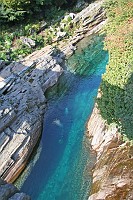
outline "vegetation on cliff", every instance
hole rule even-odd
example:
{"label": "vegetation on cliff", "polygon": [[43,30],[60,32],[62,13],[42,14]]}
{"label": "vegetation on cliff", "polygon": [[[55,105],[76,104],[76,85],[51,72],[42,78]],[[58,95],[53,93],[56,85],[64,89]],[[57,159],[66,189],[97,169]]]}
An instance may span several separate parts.
{"label": "vegetation on cliff", "polygon": [[[76,28],[77,24],[72,24],[72,18],[68,17],[64,21],[63,16],[67,15],[71,12],[75,13],[84,7],[80,6],[75,6],[77,1],[71,0],[73,1],[67,0],[32,0],[34,1],[28,0],[0,0],[0,50],[1,52],[0,59],[7,61],[13,61],[19,60],[29,54],[36,50],[41,48],[47,45],[57,42],[63,38],[67,39],[71,36]],[[59,32],[58,37],[56,36]],[[90,2],[89,0],[85,1]]]}
{"label": "vegetation on cliff", "polygon": [[27,16],[29,19],[29,15],[32,16],[36,14],[37,13],[43,12],[44,14],[48,7],[50,9],[51,7],[58,8],[63,6],[67,6],[68,4],[72,5],[74,2],[74,0],[71,1],[67,0],[32,0],[0,0],[0,10],[1,22],[5,22],[18,21],[26,18]]}
{"label": "vegetation on cliff", "polygon": [[[0,34],[0,50],[1,52],[0,59],[8,61],[16,60],[20,59],[36,50],[41,48],[47,45],[52,43],[53,36],[56,34],[58,25],[61,20],[61,16],[68,12],[68,7],[64,7],[67,5],[67,1],[63,1],[57,0],[58,1],[38,0],[31,1],[29,0],[12,0],[14,1],[8,0],[0,0],[0,21],[1,25]],[[27,40],[30,41],[34,45],[29,45],[29,41],[27,44]],[[67,23],[68,27],[70,23],[70,19]],[[70,33],[69,30],[67,35],[66,33],[67,38]],[[58,7],[63,6],[61,9]]]}
{"label": "vegetation on cliff", "polygon": [[132,130],[133,128],[133,50],[132,46],[133,36],[133,0],[106,0],[104,5],[107,13],[108,23],[105,29],[106,33],[105,45],[105,49],[109,51],[109,62],[106,69],[106,73],[103,75],[102,80],[101,86],[100,88],[102,96],[98,100],[98,104],[102,117],[107,120],[107,123],[110,124],[114,122],[117,123],[120,128],[120,131],[125,134],[131,139],[133,138]]}

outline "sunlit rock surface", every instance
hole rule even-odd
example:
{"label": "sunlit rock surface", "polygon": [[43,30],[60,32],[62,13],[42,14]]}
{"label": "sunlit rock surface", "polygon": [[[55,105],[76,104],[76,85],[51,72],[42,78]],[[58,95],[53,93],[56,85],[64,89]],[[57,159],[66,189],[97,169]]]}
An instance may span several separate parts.
{"label": "sunlit rock surface", "polygon": [[0,75],[1,78],[0,83],[0,104],[1,102],[0,111],[0,173],[1,177],[7,181],[14,181],[18,175],[24,167],[26,162],[30,155],[40,136],[41,132],[43,116],[46,105],[46,99],[44,93],[47,89],[55,84],[58,80],[63,71],[62,67],[58,63],[56,59],[51,55],[52,51],[46,55],[40,51],[38,54],[28,57],[24,60],[20,62],[14,62],[7,66],[2,69]]}
{"label": "sunlit rock surface", "polygon": [[98,110],[96,106],[95,107],[87,125],[87,134],[91,141],[92,149],[96,151],[97,155],[97,161],[94,167],[93,172],[93,181],[91,195],[88,200],[132,200],[133,198],[133,146],[128,142],[123,142],[122,137],[119,133],[115,125],[107,126],[105,122],[100,115]]}

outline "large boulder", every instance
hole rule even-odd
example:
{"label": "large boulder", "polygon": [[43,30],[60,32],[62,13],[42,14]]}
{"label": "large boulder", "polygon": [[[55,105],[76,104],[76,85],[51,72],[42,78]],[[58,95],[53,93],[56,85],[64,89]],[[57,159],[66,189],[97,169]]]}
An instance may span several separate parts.
{"label": "large boulder", "polygon": [[68,33],[64,32],[59,31],[57,32],[57,36],[56,40],[58,41],[65,37],[67,34]]}

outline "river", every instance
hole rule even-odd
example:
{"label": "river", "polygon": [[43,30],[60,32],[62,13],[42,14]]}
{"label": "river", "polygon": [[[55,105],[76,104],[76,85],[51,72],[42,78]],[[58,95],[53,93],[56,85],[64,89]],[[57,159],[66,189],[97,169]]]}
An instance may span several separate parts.
{"label": "river", "polygon": [[108,53],[103,50],[103,37],[95,36],[92,38],[87,38],[78,44],[78,48],[74,55],[67,60],[68,69],[60,79],[59,83],[46,93],[47,97],[49,100],[48,108],[44,118],[44,126],[41,141],[24,173],[22,175],[15,184],[20,186],[22,191],[30,195],[33,200],[87,200],[88,198],[91,186],[91,176],[89,172],[89,164],[92,163],[93,157],[90,151],[86,146],[85,136],[85,124],[92,111],[97,93],[101,80],[101,75],[104,73],[106,65],[108,61]]}

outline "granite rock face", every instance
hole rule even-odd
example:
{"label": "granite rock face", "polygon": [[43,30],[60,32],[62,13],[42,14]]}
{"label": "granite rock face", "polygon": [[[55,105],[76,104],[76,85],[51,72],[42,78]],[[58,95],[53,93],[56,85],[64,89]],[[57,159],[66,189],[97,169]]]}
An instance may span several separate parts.
{"label": "granite rock face", "polygon": [[0,200],[30,200],[31,198],[27,195],[23,193],[20,193],[18,189],[14,186],[11,184],[9,184],[4,181],[0,178]]}
{"label": "granite rock face", "polygon": [[11,182],[15,180],[15,179],[22,170],[24,166],[39,138],[41,133],[42,123],[42,119],[46,105],[46,99],[44,93],[47,89],[55,84],[58,80],[63,71],[62,67],[58,63],[56,59],[51,56],[52,52],[46,55],[41,51],[37,54],[28,57],[24,60],[20,62],[14,62],[2,69],[0,75],[0,139],[0,175],[5,181]]}
{"label": "granite rock face", "polygon": [[97,161],[95,164],[93,171],[93,181],[91,195],[88,200],[125,200],[133,200],[133,146],[128,142],[123,142],[121,135],[114,124],[107,126],[105,121],[102,119],[96,106],[95,107],[87,125],[87,134],[91,141],[92,149],[96,151],[97,155]]}

